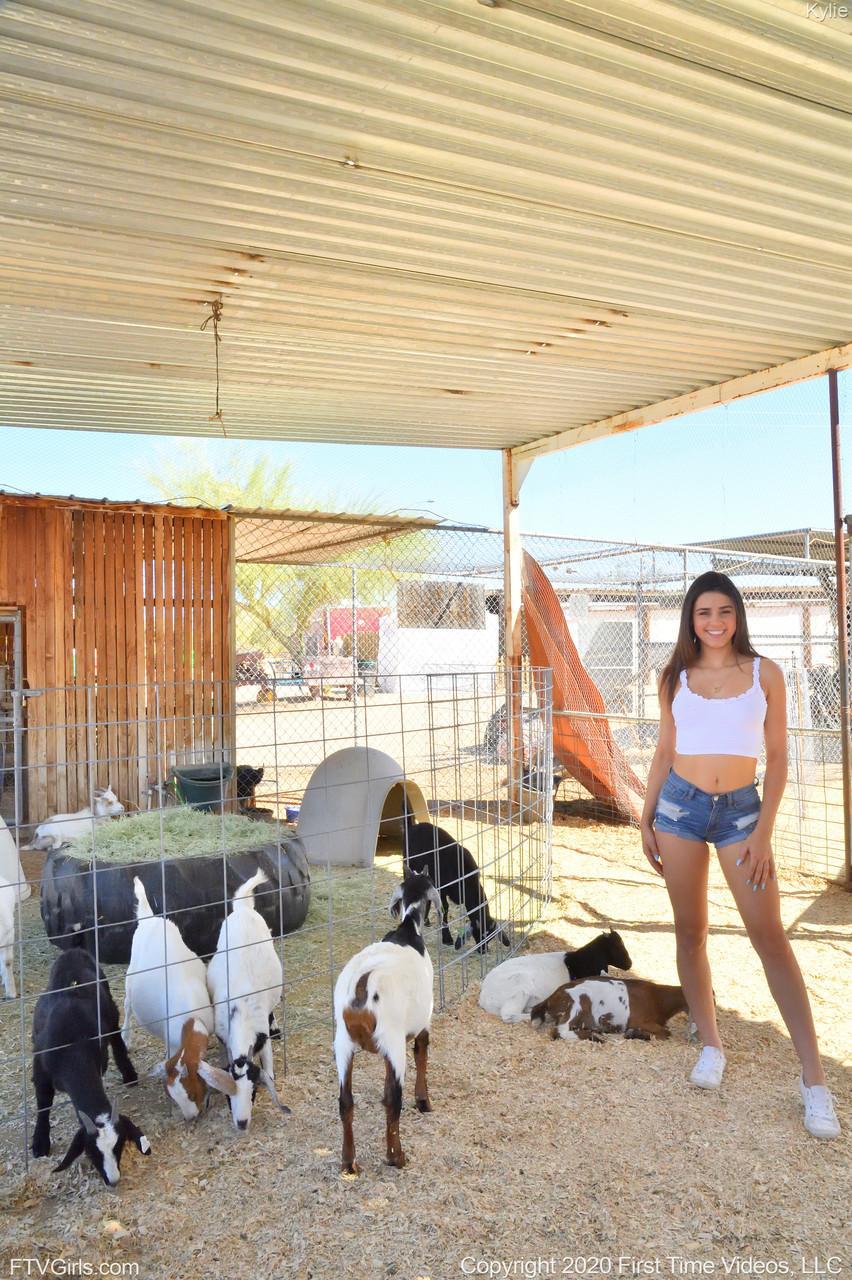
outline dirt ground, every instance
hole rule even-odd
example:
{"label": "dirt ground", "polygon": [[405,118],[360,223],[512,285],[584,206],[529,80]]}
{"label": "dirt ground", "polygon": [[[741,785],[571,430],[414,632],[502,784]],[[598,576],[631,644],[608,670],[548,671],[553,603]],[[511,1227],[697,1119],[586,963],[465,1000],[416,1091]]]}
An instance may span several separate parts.
{"label": "dirt ground", "polygon": [[[430,1066],[432,1114],[416,1113],[409,1079],[400,1135],[410,1163],[401,1172],[384,1166],[380,1066],[363,1055],[355,1065],[355,1137],[363,1172],[359,1180],[340,1177],[335,1073],[329,1038],[290,1040],[286,1078],[278,1058],[279,1090],[294,1114],[281,1118],[263,1095],[248,1134],[236,1135],[221,1101],[195,1125],[186,1125],[167,1107],[159,1085],[145,1079],[126,1110],[144,1119],[153,1155],[125,1154],[118,1191],[111,1192],[81,1163],[63,1175],[51,1173],[52,1160],[36,1162],[24,1179],[2,1170],[6,1198],[0,1205],[0,1275],[11,1258],[89,1263],[135,1262],[141,1278],[275,1277],[322,1280],[345,1276],[447,1279],[467,1275],[849,1275],[851,1091],[848,1001],[852,898],[836,885],[783,875],[785,921],[809,986],[829,1077],[846,1131],[838,1143],[817,1143],[802,1128],[793,1051],[719,873],[711,879],[711,961],[729,1065],[724,1085],[717,1094],[691,1089],[685,1078],[697,1050],[686,1042],[685,1018],[675,1018],[670,1042],[565,1043],[527,1025],[506,1026],[477,1008],[476,988],[433,1022]],[[673,935],[665,890],[640,855],[635,832],[574,820],[554,830],[554,897],[530,944],[537,950],[580,944],[609,924],[621,931],[639,976],[675,982]]]}

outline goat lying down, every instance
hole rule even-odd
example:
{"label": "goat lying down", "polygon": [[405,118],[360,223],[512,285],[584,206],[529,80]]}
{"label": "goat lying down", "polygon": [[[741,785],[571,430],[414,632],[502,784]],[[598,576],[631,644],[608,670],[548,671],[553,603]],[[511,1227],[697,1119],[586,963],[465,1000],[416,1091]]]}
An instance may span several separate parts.
{"label": "goat lying down", "polygon": [[88,834],[94,839],[94,824],[101,821],[124,814],[125,806],[120,802],[110,786],[94,791],[92,807],[86,807],[73,813],[63,813],[52,816],[36,828],[31,844],[32,849],[43,851],[57,850],[75,838]]}
{"label": "goat lying down", "polygon": [[589,1040],[601,1042],[606,1034],[622,1033],[626,1038],[647,1040],[669,1038],[670,1032],[666,1024],[677,1012],[687,1012],[687,1003],[681,986],[656,984],[646,980],[599,977],[579,980],[564,984],[531,1010],[530,1018],[533,1025],[539,1025],[549,1020],[555,1023],[552,1033],[552,1039]]}
{"label": "goat lying down", "polygon": [[615,930],[600,934],[578,950],[541,953],[509,959],[496,967],[483,979],[479,999],[479,1006],[487,1012],[500,1016],[504,1022],[513,1023],[528,1020],[533,1007],[553,993],[567,979],[581,979],[607,973],[609,966],[628,971],[632,966],[632,961],[620,936]]}

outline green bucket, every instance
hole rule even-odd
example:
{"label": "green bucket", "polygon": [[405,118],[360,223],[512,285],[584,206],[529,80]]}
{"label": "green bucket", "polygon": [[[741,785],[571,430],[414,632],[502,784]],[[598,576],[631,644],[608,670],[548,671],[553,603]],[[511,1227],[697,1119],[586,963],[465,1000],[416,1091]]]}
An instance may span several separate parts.
{"label": "green bucket", "polygon": [[172,771],[175,783],[175,790],[181,802],[199,810],[213,813],[222,811],[225,788],[234,774],[234,766],[223,763],[212,763],[203,765],[173,767]]}

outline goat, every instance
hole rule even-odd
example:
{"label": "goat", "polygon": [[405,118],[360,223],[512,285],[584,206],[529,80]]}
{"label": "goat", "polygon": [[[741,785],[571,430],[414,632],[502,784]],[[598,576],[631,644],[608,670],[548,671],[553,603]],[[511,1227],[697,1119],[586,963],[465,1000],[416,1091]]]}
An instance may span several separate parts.
{"label": "goat", "polygon": [[15,979],[14,960],[15,920],[17,905],[17,887],[0,875],[0,969],[6,998],[13,999],[17,995]]}
{"label": "goat", "polygon": [[86,950],[77,948],[61,953],[51,968],[47,989],[37,1000],[33,1017],[33,1080],[38,1108],[32,1143],[33,1157],[43,1157],[50,1153],[50,1111],[57,1091],[68,1094],[75,1109],[80,1125],[55,1173],[66,1168],[85,1152],[106,1184],[114,1187],[119,1181],[122,1150],[129,1139],[147,1156],[151,1149],[148,1139],[130,1118],[119,1114],[117,1104],[109,1102],[102,1079],[107,1067],[109,1047],[125,1084],[136,1084],[137,1075],[120,1034],[118,1011],[103,973]]}
{"label": "goat", "polygon": [[683,989],[679,986],[657,984],[641,979],[620,979],[599,977],[579,980],[564,984],[531,1010],[530,1018],[533,1025],[539,1025],[549,1019],[556,1023],[551,1038],[591,1040],[601,1042],[605,1034],[623,1033],[627,1039],[669,1039],[670,1033],[665,1023],[677,1013],[688,1011]]}
{"label": "goat", "polygon": [[44,851],[58,849],[77,837],[93,832],[95,822],[120,815],[125,812],[125,807],[117,798],[110,786],[94,791],[93,808],[87,807],[73,813],[56,814],[37,827],[31,845],[33,849]]}
{"label": "goat", "polygon": [[228,1073],[210,1065],[204,1060],[214,1020],[203,961],[185,944],[176,923],[152,912],[142,881],[133,877],[137,921],[125,983],[125,1017],[121,1036],[129,1049],[132,1018],[166,1044],[166,1060],[156,1068],[153,1074],[164,1078],[167,1093],[178,1106],[185,1120],[198,1117],[207,1097],[207,1085],[229,1094],[233,1092],[234,1082]]}
{"label": "goat", "polygon": [[496,1014],[506,1023],[515,1023],[529,1019],[531,1008],[548,996],[568,978],[579,979],[607,973],[610,966],[623,970],[630,970],[632,962],[620,936],[615,930],[598,935],[576,951],[540,953],[506,960],[489,973],[482,982],[478,1004],[485,1012]]}
{"label": "goat", "polygon": [[389,1164],[401,1169],[406,1163],[398,1135],[406,1064],[406,1041],[413,1038],[416,1069],[415,1098],[419,1112],[431,1111],[426,1075],[429,1031],[433,1007],[433,966],[420,932],[431,904],[441,920],[441,902],[429,876],[408,873],[391,898],[390,914],[401,917],[399,927],[387,933],[380,942],[369,945],[352,957],[339,975],[334,990],[335,1033],[334,1048],[340,1086],[339,1111],[343,1128],[342,1171],[358,1175],[352,1125],[354,1106],[351,1084],[354,1053],[358,1050],[381,1054],[385,1060],[386,1155]]}
{"label": "goat", "polygon": [[488,937],[497,934],[504,946],[510,946],[510,940],[491,915],[482,885],[478,866],[472,854],[445,830],[428,822],[417,822],[411,812],[406,811],[403,838],[404,864],[414,873],[427,875],[439,894],[443,910],[442,940],[446,945],[461,949],[464,934],[459,934],[454,941],[447,923],[447,915],[450,900],[463,908],[467,915],[478,950],[484,949]]}
{"label": "goat", "polygon": [[[283,972],[268,925],[254,907],[254,889],[268,879],[263,871],[259,871],[235,891],[231,912],[221,925],[216,950],[208,966],[207,980],[214,1011],[215,1031],[227,1049],[230,1075],[234,1086],[228,1093],[232,1119],[237,1129],[246,1130],[249,1126],[258,1082],[263,1083],[281,1110],[289,1115],[289,1109],[280,1103],[275,1087],[273,1054],[270,1041],[278,1031],[272,1011],[282,997]],[[253,1060],[259,1055],[260,1066]]]}

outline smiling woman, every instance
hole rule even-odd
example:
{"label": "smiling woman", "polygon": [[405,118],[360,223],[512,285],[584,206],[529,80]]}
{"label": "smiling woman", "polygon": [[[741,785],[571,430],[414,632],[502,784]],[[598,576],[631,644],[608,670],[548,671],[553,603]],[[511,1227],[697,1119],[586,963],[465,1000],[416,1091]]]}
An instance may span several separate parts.
{"label": "smiling woman", "polygon": [[[664,877],[674,913],[678,972],[704,1046],[689,1081],[704,1090],[720,1087],[726,1063],[717,1025],[713,989],[707,956],[709,843],[715,844],[721,867],[803,1066],[799,1089],[805,1106],[805,1127],[814,1137],[839,1137],[840,1129],[823,1073],[807,991],[781,921],[779,896],[771,845],[772,831],[786,781],[787,762],[785,682],[780,667],[757,654],[750,641],[743,599],[732,581],[723,574],[708,571],[693,582],[684,599],[676,647],[660,678],[660,737],[649,775],[641,826],[644,853],[656,872]],[[762,802],[755,783],[757,760],[765,747],[766,765]]]}

